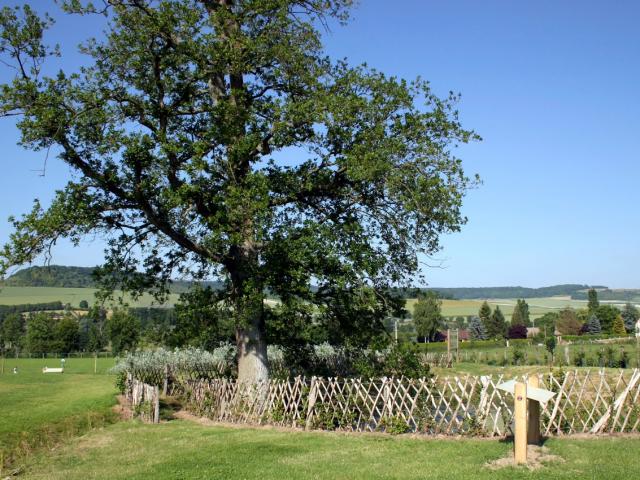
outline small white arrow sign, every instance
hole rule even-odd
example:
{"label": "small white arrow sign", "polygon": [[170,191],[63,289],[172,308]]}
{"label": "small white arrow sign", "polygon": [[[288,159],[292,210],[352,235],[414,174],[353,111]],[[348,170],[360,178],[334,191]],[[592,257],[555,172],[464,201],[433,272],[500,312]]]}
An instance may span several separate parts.
{"label": "small white arrow sign", "polygon": [[[531,387],[527,386],[527,398],[533,400],[546,404],[549,400],[555,396],[555,393],[545,389]],[[498,385],[497,386],[498,389],[505,391],[514,395],[516,380],[511,380]]]}

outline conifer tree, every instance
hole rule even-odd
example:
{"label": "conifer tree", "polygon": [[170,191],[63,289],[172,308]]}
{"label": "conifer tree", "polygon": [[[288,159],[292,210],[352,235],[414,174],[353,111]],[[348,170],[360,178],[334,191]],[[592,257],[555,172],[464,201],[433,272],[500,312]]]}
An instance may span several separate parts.
{"label": "conifer tree", "polygon": [[481,306],[479,310],[478,315],[480,319],[485,326],[485,328],[487,328],[489,323],[492,312],[491,308],[487,302],[488,301],[484,301]]}
{"label": "conifer tree", "polygon": [[612,333],[616,335],[625,335],[626,331],[624,321],[621,315],[619,315],[614,321],[612,329]]}
{"label": "conifer tree", "polygon": [[487,340],[487,334],[486,330],[479,317],[473,317],[470,322],[469,329],[470,336],[472,340]]}
{"label": "conifer tree", "polygon": [[511,325],[520,325],[529,326],[530,320],[529,311],[529,307],[524,299],[518,299],[515,306],[511,321]]}
{"label": "conifer tree", "polygon": [[592,314],[587,323],[586,332],[591,335],[596,335],[601,333],[601,327],[600,322],[597,316],[593,315]]}
{"label": "conifer tree", "polygon": [[623,320],[625,328],[628,333],[632,333],[634,331],[636,322],[640,316],[640,313],[636,307],[630,303],[627,303],[624,308],[621,314]]}
{"label": "conifer tree", "polygon": [[495,310],[492,313],[486,326],[487,334],[489,338],[501,339],[505,337],[507,333],[507,326],[505,318],[499,306],[496,306]]}
{"label": "conifer tree", "polygon": [[593,288],[588,291],[588,309],[589,315],[593,315],[598,307],[599,307],[599,303],[597,293],[597,291]]}

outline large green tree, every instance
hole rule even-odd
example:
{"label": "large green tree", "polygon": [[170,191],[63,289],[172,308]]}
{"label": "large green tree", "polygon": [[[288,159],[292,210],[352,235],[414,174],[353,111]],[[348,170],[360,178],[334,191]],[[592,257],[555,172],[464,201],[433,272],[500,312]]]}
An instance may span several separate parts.
{"label": "large green tree", "polygon": [[430,291],[419,297],[414,307],[413,318],[418,338],[422,338],[426,340],[434,340],[439,329],[443,327],[443,317],[441,311],[441,306],[442,302],[438,297],[436,293]]}
{"label": "large green tree", "polygon": [[28,351],[33,354],[39,354],[51,352],[55,346],[54,341],[54,321],[49,314],[43,312],[33,314],[27,319],[26,328],[25,344]]}
{"label": "large green tree", "polygon": [[511,325],[523,325],[526,327],[530,325],[529,307],[524,299],[517,299],[511,319]]}
{"label": "large green tree", "polygon": [[2,333],[1,337],[4,344],[3,347],[14,352],[17,356],[24,342],[25,326],[25,321],[20,313],[13,313],[6,316],[2,324]]}
{"label": "large green tree", "polygon": [[479,317],[474,316],[469,323],[469,333],[471,340],[485,340],[488,338],[486,330],[484,325]]}
{"label": "large green tree", "polygon": [[573,309],[569,308],[565,308],[559,312],[557,321],[556,322],[556,328],[561,334],[566,335],[579,335],[582,325],[576,313]]}
{"label": "large green tree", "polygon": [[409,280],[418,270],[418,253],[436,253],[442,233],[457,231],[465,220],[460,210],[464,194],[474,181],[466,177],[452,147],[478,137],[460,125],[456,108],[457,96],[436,97],[425,80],[405,81],[368,68],[329,59],[322,50],[320,26],[347,20],[352,0],[106,0],[93,6],[80,0],[62,0],[67,13],[85,15],[98,13],[106,16],[105,35],[82,44],[87,66],[45,77],[43,67],[49,57],[60,53],[43,39],[51,20],[38,18],[31,9],[3,9],[0,18],[0,50],[3,62],[15,68],[15,78],[0,89],[0,113],[17,117],[24,147],[52,151],[76,173],[47,208],[36,202],[32,211],[14,222],[15,232],[3,253],[4,265],[25,263],[42,254],[61,237],[77,242],[97,232],[111,239],[100,278],[106,292],[116,288],[165,294],[167,281],[177,274],[197,279],[217,277],[226,281],[216,300],[228,306],[234,322],[240,380],[256,381],[267,377],[265,291],[278,295],[287,313],[316,305],[315,322],[332,322],[354,332],[379,328],[389,311],[388,287]]}
{"label": "large green tree", "polygon": [[125,351],[130,351],[135,349],[138,343],[141,331],[140,321],[124,309],[115,309],[106,322],[106,330],[107,336],[111,344],[112,353],[119,354]]}
{"label": "large green tree", "polygon": [[640,313],[636,307],[631,303],[627,303],[623,309],[621,315],[623,319],[626,331],[629,333],[633,333],[635,330],[635,325],[637,321],[640,316]]}
{"label": "large green tree", "polygon": [[502,339],[506,337],[508,327],[504,316],[499,306],[496,306],[495,310],[492,313],[488,319],[484,322],[486,329],[487,335],[489,338]]}
{"label": "large green tree", "polygon": [[590,316],[596,313],[596,311],[600,305],[599,303],[597,291],[593,288],[588,290],[588,313]]}
{"label": "large green tree", "polygon": [[595,309],[595,314],[600,322],[603,333],[612,333],[613,326],[614,322],[621,312],[618,308],[612,305],[606,304],[601,305]]}
{"label": "large green tree", "polygon": [[478,312],[478,315],[481,320],[485,325],[485,327],[486,327],[490,319],[492,312],[491,308],[489,305],[487,301],[484,301],[481,306]]}
{"label": "large green tree", "polygon": [[78,351],[80,347],[80,326],[78,320],[68,313],[56,323],[53,332],[54,341],[52,345],[54,350],[62,353],[66,353]]}

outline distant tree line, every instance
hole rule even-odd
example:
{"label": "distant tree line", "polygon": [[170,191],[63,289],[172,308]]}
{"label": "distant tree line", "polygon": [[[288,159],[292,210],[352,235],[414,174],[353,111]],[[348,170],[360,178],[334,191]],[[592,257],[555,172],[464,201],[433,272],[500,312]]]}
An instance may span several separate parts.
{"label": "distant tree line", "polygon": [[54,302],[50,302],[31,304],[5,305],[0,305],[0,323],[5,316],[14,313],[29,312],[38,311],[57,310],[61,310],[65,307],[59,300]]}
{"label": "distant tree line", "polygon": [[[216,289],[198,287],[182,295],[181,300],[172,308],[118,308],[110,310],[97,306],[75,310],[60,303],[9,307],[0,324],[0,349],[4,355],[109,351],[118,354],[152,346],[179,347],[190,346],[212,350],[221,344],[234,341],[235,331],[232,316],[227,307],[216,299]],[[270,342],[285,347],[291,364],[304,363],[310,346],[325,343],[358,349],[371,345],[383,347],[391,341],[382,320],[373,315],[368,317],[359,311],[350,310],[351,304],[345,304],[338,316],[320,319],[311,308],[306,319],[292,313],[280,304],[265,307],[269,320],[266,333]],[[346,322],[342,316],[351,316],[360,322],[360,326],[350,320]],[[403,302],[398,300],[396,311],[401,315]],[[353,331],[345,330],[344,323],[352,325]],[[46,307],[54,307],[58,312],[48,312]]]}
{"label": "distant tree line", "polygon": [[600,334],[625,335],[634,331],[636,321],[640,316],[638,309],[632,303],[627,303],[622,310],[613,305],[599,304],[598,293],[595,289],[590,289],[587,295],[588,303],[585,309],[566,308],[556,312],[549,312],[534,321],[530,320],[529,307],[524,299],[518,299],[509,325],[506,323],[498,305],[493,312],[487,302],[483,303],[479,311],[477,321],[473,321],[470,328],[472,337],[476,339],[517,338],[527,338],[527,327],[537,327],[538,331],[536,335],[540,339],[551,337],[557,333],[561,335],[596,335]]}

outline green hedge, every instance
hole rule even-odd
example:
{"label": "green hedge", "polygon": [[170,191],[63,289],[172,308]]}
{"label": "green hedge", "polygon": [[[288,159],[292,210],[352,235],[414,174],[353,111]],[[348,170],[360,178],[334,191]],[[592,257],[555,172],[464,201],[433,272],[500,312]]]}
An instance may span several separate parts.
{"label": "green hedge", "polygon": [[[459,343],[459,350],[467,350],[501,348],[506,348],[506,340],[472,340]],[[430,343],[419,343],[417,344],[420,350],[426,352],[440,352],[448,350],[446,342],[432,342]],[[510,339],[508,344],[512,347],[517,346],[524,346],[531,345],[532,343],[531,339]]]}
{"label": "green hedge", "polygon": [[576,342],[577,341],[583,341],[590,342],[588,341],[598,340],[619,338],[624,340],[633,339],[635,335],[629,334],[624,335],[606,334],[601,334],[593,335],[585,334],[583,335],[562,335],[562,339],[566,341]]}

